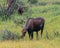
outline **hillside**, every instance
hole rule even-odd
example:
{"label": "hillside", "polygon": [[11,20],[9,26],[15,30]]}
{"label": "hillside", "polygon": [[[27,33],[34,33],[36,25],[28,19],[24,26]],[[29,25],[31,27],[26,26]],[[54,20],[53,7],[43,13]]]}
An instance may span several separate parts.
{"label": "hillside", "polygon": [[[5,19],[4,16],[1,15],[0,18],[0,41],[1,39],[0,44],[0,48],[60,48],[60,42],[59,44],[60,38],[60,0],[53,0],[55,1],[51,0],[38,0],[38,3],[36,4],[31,4],[27,2],[27,0],[26,0],[22,2],[26,3],[25,4],[27,3],[28,11],[25,12],[21,15],[16,12],[18,11],[14,12],[10,17],[12,17],[7,19],[8,20],[3,20]],[[43,35],[43,36],[41,39],[40,32],[39,33],[39,40],[36,40],[36,33],[34,33],[34,39],[33,40],[29,40],[28,34],[27,33],[24,39],[18,39],[20,40],[16,39],[21,35],[21,31],[26,22],[27,18],[28,20],[27,16],[32,18],[43,17],[45,20],[45,25]],[[9,31],[17,36],[16,38],[15,36],[16,40],[12,40],[4,41],[2,36],[5,34],[2,33],[7,32]],[[6,6],[6,3],[5,5],[6,1],[4,0],[0,0],[0,4],[3,6]],[[23,19],[23,23],[22,21]],[[6,34],[4,35],[6,36]],[[44,3],[46,4],[43,4]]]}

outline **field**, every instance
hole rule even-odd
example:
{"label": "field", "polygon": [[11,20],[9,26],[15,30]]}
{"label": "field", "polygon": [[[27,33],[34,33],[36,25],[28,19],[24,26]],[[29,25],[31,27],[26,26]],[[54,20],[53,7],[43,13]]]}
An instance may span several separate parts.
{"label": "field", "polygon": [[30,41],[32,40],[24,41],[8,41],[0,42],[0,48],[60,48],[60,43],[59,42],[60,40],[44,40],[40,39],[42,40],[34,40]]}
{"label": "field", "polygon": [[[0,20],[0,48],[60,48],[60,4],[50,4],[54,2],[60,2],[59,0],[54,0],[56,1],[48,0],[50,1],[46,1],[51,3],[46,5],[31,5],[33,6],[28,9],[31,9],[27,12],[29,13],[25,12],[21,15],[20,15],[16,12],[12,15],[11,19],[7,19],[7,21],[2,21],[2,17],[0,16],[1,17]],[[29,40],[28,35],[27,33],[24,39],[21,39],[17,40],[19,39],[13,40],[2,40],[2,34],[3,36],[2,32],[5,32],[3,31],[8,30],[17,35],[21,35],[22,26],[26,25],[25,24],[24,22],[23,25],[18,23],[20,20],[18,19],[22,19],[27,20],[26,17],[26,16],[30,16],[32,18],[43,17],[45,20],[45,24],[44,29],[43,36],[41,39],[40,32],[39,30],[39,38],[37,41],[35,33],[36,34],[35,32],[34,34],[34,39],[33,40]],[[4,7],[4,2],[5,4],[4,0],[2,0],[1,3]],[[41,0],[42,3],[44,3],[45,1],[46,0]],[[18,20],[17,21],[15,24],[14,20]]]}

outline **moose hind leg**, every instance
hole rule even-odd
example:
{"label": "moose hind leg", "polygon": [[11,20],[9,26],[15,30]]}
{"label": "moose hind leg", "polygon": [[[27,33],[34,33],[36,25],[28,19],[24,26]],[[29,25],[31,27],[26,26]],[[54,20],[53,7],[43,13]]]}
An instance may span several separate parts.
{"label": "moose hind leg", "polygon": [[41,37],[42,37],[44,26],[44,22],[43,25],[41,27]]}
{"label": "moose hind leg", "polygon": [[41,32],[41,36],[42,38],[43,31],[42,29]]}

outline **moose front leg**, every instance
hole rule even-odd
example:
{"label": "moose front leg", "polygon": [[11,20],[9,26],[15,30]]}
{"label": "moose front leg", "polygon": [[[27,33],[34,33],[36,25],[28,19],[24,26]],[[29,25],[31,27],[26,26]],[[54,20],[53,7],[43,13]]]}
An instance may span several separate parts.
{"label": "moose front leg", "polygon": [[43,30],[41,30],[41,37],[42,39]]}
{"label": "moose front leg", "polygon": [[31,32],[30,37],[31,41],[33,38],[33,32]]}
{"label": "moose front leg", "polygon": [[28,31],[29,38],[30,40],[30,33]]}

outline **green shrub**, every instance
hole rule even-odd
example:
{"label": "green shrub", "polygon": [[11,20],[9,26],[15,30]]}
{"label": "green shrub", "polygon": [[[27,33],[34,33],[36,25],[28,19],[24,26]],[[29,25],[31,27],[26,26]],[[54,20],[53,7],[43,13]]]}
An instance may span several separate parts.
{"label": "green shrub", "polygon": [[5,7],[0,6],[0,14],[2,17],[5,13]]}
{"label": "green shrub", "polygon": [[28,2],[30,2],[31,4],[35,4],[39,1],[37,0],[28,0]]}
{"label": "green shrub", "polygon": [[13,40],[20,39],[20,35],[14,33],[8,30],[4,30],[2,34],[2,40]]}

